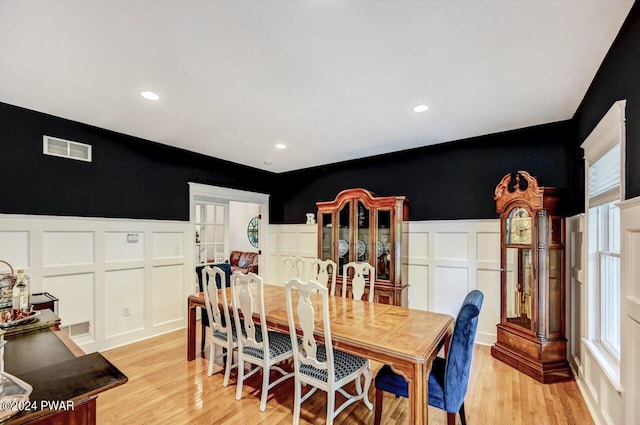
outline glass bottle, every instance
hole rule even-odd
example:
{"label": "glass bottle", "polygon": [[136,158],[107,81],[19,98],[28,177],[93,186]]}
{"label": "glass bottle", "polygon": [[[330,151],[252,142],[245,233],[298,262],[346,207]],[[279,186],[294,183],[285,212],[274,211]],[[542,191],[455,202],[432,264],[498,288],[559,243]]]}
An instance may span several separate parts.
{"label": "glass bottle", "polygon": [[26,310],[28,307],[28,289],[24,273],[24,270],[21,269],[17,271],[17,282],[13,289],[13,294],[12,298],[13,302],[13,309]]}

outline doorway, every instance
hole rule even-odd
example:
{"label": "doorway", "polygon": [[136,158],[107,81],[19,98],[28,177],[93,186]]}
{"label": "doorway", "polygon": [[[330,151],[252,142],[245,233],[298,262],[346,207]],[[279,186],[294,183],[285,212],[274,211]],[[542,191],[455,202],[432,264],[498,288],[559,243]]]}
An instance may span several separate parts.
{"label": "doorway", "polygon": [[[192,238],[188,246],[192,247],[191,258],[192,266],[209,262],[218,262],[228,260],[231,250],[246,250],[264,254],[268,246],[268,231],[267,233],[269,195],[190,182],[189,186],[190,198],[190,221],[193,227]],[[252,245],[249,240],[249,230],[250,222],[253,217],[260,217],[252,228],[252,232],[259,234],[257,246]],[[267,262],[263,260],[264,256],[260,254],[258,267],[262,275],[266,270]]]}

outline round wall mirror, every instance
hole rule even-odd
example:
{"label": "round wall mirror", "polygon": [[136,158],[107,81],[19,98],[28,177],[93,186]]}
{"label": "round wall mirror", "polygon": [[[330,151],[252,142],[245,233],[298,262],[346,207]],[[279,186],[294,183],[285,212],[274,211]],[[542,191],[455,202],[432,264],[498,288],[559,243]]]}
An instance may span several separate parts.
{"label": "round wall mirror", "polygon": [[249,222],[247,231],[248,239],[252,246],[256,247],[257,249],[258,245],[258,236],[259,220],[257,216],[252,218]]}

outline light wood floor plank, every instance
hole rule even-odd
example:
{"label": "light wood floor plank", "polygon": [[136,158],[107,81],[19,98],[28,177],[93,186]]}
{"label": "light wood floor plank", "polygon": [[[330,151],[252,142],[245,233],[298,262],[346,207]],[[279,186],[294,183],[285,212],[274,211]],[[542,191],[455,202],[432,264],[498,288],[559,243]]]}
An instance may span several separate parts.
{"label": "light wood floor plank", "polygon": [[[235,371],[232,372],[229,387],[222,387],[221,356],[216,356],[220,363],[214,376],[207,377],[208,360],[200,357],[191,362],[186,362],[186,330],[182,330],[104,352],[105,356],[129,377],[129,383],[103,393],[98,397],[97,414],[99,424],[247,424],[282,425],[292,423],[292,381],[288,381],[270,391],[266,412],[259,412],[260,382],[259,373],[247,382],[243,389],[242,401],[235,401]],[[489,347],[476,345],[465,406],[468,425],[486,425],[503,424],[524,425],[573,424],[588,425],[594,423],[574,381],[544,385],[491,357]],[[391,425],[408,423],[407,400],[385,393],[382,422]],[[303,405],[301,424],[325,424],[326,395],[319,391]],[[373,413],[360,402],[349,407],[336,418],[335,425],[373,424]],[[446,425],[446,413],[434,408],[429,408],[429,423],[433,425]],[[372,385],[369,400],[374,401],[374,390]],[[373,362],[374,374],[381,365]]]}

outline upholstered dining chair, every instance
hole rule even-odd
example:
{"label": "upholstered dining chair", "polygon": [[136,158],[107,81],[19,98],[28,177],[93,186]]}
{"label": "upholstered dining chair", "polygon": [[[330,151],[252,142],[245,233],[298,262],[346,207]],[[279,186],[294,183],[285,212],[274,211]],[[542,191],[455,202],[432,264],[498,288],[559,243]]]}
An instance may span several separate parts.
{"label": "upholstered dining chair", "polygon": [[[364,262],[349,262],[343,266],[343,273],[342,296],[346,298],[347,292],[347,287],[346,283],[349,276],[349,269],[353,269],[353,275],[351,283],[352,296],[355,299],[361,300],[363,296],[367,282],[369,285],[368,301],[373,303],[374,299],[375,273],[375,268],[368,263]],[[365,276],[368,276],[368,283]]]}
{"label": "upholstered dining chair", "polygon": [[310,280],[316,281],[322,284],[328,288],[331,295],[335,295],[336,283],[336,276],[338,271],[337,264],[331,260],[327,259],[327,260],[316,259],[309,262],[310,276]]}
{"label": "upholstered dining chair", "polygon": [[[466,418],[464,410],[464,400],[467,390],[474,342],[479,314],[483,303],[483,292],[474,290],[467,294],[459,311],[446,359],[438,357],[434,360],[431,372],[428,378],[428,404],[446,411],[449,425],[455,425],[456,419],[456,412],[460,414],[462,425],[466,425]],[[390,366],[384,364],[375,378],[376,400],[374,424],[379,425],[381,419],[383,391],[394,393],[397,396],[408,397],[408,384],[402,376],[393,372]]]}
{"label": "upholstered dining chair", "polygon": [[[222,263],[204,264],[200,264],[195,267],[195,271],[197,282],[199,292],[204,292],[203,278],[204,274],[201,272],[205,267],[212,266],[216,266],[225,272],[225,286],[230,287],[231,268],[229,264],[220,262]],[[201,351],[204,351],[206,339],[207,329],[209,325],[208,315],[206,313],[206,309],[202,309],[201,316]],[[216,280],[217,289],[222,287],[222,279],[217,275]]]}
{"label": "upholstered dining chair", "polygon": [[[263,279],[253,273],[245,274],[236,270],[231,279],[233,315],[238,333],[238,374],[236,392],[236,399],[240,401],[242,394],[243,382],[262,369],[262,383],[260,407],[260,412],[265,410],[269,390],[289,378],[293,377],[293,373],[286,371],[276,365],[293,357],[293,351],[289,335],[273,331],[268,331],[266,326],[257,326],[253,319],[257,315],[261,324],[266,323],[263,290]],[[282,376],[270,383],[271,369],[279,372]],[[253,364],[255,368],[245,375],[244,366],[245,362]],[[244,320],[239,317],[242,313]]]}
{"label": "upholstered dining chair", "polygon": [[219,266],[205,266],[201,272],[202,282],[205,282],[204,292],[206,309],[212,336],[212,341],[210,345],[210,357],[208,371],[208,377],[213,374],[215,359],[215,347],[220,346],[226,352],[225,368],[223,386],[227,387],[231,369],[237,365],[233,365],[233,351],[237,346],[236,328],[230,317],[229,309],[224,307],[220,308],[220,304],[227,306],[226,290],[221,284],[226,278],[226,272],[222,270]]}
{"label": "upholstered dining chair", "polygon": [[[299,279],[294,279],[285,284],[286,303],[291,342],[294,347],[294,367],[295,379],[293,424],[299,424],[302,403],[319,389],[327,392],[327,410],[326,425],[332,425],[335,417],[347,407],[358,400],[362,400],[370,411],[373,407],[367,397],[371,381],[371,371],[368,359],[341,351],[333,348],[330,326],[328,288],[316,281],[304,282]],[[317,344],[314,334],[316,313],[313,300],[321,300],[319,315],[322,319],[324,345]],[[356,394],[351,394],[342,389],[345,385],[355,380]],[[340,392],[346,399],[339,407],[335,408],[335,400],[336,392]],[[302,384],[313,387],[302,397]],[[302,329],[302,342],[298,343],[296,329]],[[363,390],[360,378],[364,374],[365,384]],[[296,302],[293,298],[294,289],[298,297]]]}

